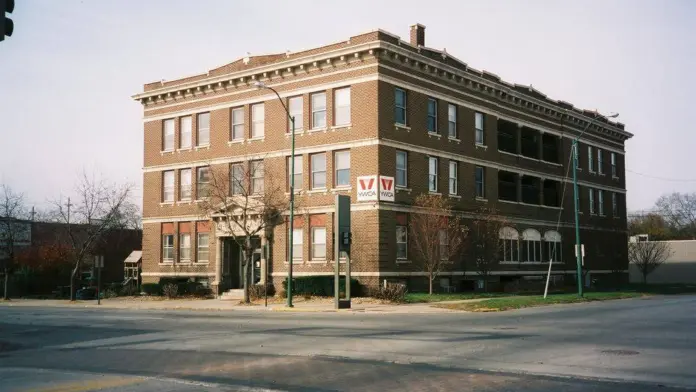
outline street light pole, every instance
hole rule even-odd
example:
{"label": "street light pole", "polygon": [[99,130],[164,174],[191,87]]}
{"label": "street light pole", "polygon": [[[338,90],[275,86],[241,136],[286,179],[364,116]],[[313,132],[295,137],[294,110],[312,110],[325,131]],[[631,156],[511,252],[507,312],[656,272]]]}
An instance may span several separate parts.
{"label": "street light pole", "polygon": [[268,89],[274,92],[286,112],[291,124],[291,137],[290,176],[290,207],[289,216],[288,251],[289,260],[288,261],[287,297],[287,307],[293,307],[292,299],[293,297],[292,285],[293,269],[293,242],[294,208],[294,198],[295,194],[294,189],[295,147],[295,117],[291,115],[287,107],[277,91],[273,88],[268,86],[262,82],[258,81],[254,84],[257,89],[263,88]]}
{"label": "street light pole", "polygon": [[[572,165],[573,175],[574,203],[574,219],[575,223],[576,255],[577,280],[578,290],[578,296],[583,297],[582,276],[582,254],[580,241],[579,218],[579,195],[577,179],[578,153],[578,141],[597,119],[602,116],[598,113],[595,113],[595,115],[580,134],[572,140],[571,151],[573,155],[573,161]],[[615,118],[619,116],[617,112],[605,117],[610,118]]]}

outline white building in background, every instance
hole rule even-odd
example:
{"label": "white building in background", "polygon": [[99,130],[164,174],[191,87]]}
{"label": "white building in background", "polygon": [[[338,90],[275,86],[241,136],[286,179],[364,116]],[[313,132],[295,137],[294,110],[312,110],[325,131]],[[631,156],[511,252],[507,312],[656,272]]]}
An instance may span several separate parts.
{"label": "white building in background", "polygon": [[[652,284],[663,283],[691,283],[696,284],[696,240],[681,240],[679,241],[666,241],[672,252],[671,256],[660,266],[654,271],[647,276],[647,282]],[[629,266],[629,278],[631,283],[642,283],[642,275],[636,266],[632,262]],[[644,235],[639,235],[631,237],[630,242],[638,242],[647,241],[647,236],[644,234],[646,239],[638,238]]]}

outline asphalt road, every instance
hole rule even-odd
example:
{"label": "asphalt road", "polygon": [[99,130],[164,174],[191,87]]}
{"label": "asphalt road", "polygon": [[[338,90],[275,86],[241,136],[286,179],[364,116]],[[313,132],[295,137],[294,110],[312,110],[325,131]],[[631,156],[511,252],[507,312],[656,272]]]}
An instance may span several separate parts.
{"label": "asphalt road", "polygon": [[530,309],[502,313],[396,314],[300,313],[160,311],[130,311],[99,309],[15,307],[0,306],[0,391],[203,391],[272,390],[305,391],[343,390],[536,391],[667,391],[696,388],[696,296],[681,296],[641,299]]}

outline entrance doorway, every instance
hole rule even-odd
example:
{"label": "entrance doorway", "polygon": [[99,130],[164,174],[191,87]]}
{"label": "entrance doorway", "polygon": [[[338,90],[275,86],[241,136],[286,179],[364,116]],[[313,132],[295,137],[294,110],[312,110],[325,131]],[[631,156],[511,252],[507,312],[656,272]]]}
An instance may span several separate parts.
{"label": "entrance doorway", "polygon": [[[222,280],[227,289],[242,289],[244,284],[243,275],[243,254],[242,249],[234,239],[230,237],[222,237],[222,245],[223,267]],[[251,279],[250,283],[255,284],[259,282],[261,277],[261,265],[262,253],[261,242],[258,237],[252,237],[252,246],[254,250],[252,258]]]}

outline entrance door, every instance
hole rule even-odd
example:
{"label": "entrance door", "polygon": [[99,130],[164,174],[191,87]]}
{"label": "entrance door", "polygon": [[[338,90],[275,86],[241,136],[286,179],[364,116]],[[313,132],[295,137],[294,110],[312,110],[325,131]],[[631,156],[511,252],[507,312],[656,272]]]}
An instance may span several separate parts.
{"label": "entrance door", "polygon": [[[223,280],[230,289],[239,289],[243,288],[243,253],[241,248],[233,238],[224,238],[223,243]],[[252,245],[254,248],[252,259],[251,273],[252,279],[251,284],[259,283],[261,275],[261,268],[262,250],[259,238],[255,237],[252,240]]]}

